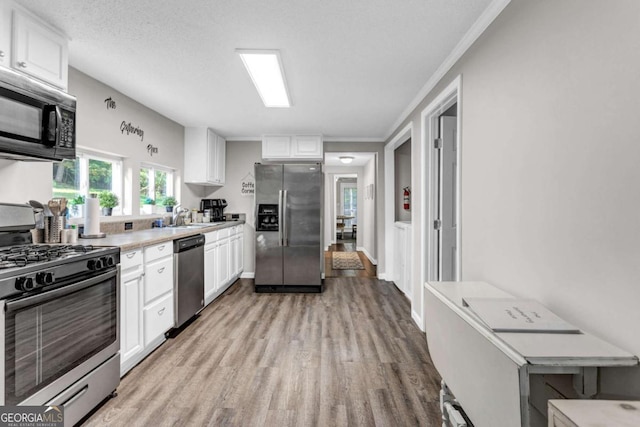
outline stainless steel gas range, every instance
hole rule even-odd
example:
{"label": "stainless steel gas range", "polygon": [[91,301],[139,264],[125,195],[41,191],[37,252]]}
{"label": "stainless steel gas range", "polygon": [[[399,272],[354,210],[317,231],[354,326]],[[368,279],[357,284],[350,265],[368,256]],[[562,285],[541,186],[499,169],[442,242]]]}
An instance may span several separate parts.
{"label": "stainless steel gas range", "polygon": [[120,255],[119,248],[83,246],[31,244],[30,229],[34,227],[33,209],[27,205],[0,204],[0,332],[2,336],[0,343],[4,357],[0,362],[0,405],[64,405],[65,425],[71,426],[81,419],[99,403],[114,392],[119,383],[119,265]]}

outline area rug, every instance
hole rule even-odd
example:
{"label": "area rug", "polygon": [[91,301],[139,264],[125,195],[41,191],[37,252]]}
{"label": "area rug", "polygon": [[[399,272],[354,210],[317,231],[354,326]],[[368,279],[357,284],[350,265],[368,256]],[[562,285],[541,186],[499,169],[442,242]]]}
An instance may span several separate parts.
{"label": "area rug", "polygon": [[337,270],[361,270],[365,269],[363,264],[360,259],[357,252],[332,252],[332,269]]}

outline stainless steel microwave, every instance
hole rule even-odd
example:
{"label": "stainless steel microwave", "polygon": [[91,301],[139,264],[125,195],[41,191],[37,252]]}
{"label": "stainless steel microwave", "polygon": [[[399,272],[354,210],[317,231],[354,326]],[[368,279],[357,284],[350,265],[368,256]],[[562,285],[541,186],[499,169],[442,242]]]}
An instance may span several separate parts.
{"label": "stainless steel microwave", "polygon": [[55,88],[9,69],[0,66],[0,158],[9,158],[21,160],[52,160],[56,161],[75,158],[76,136],[76,98]]}

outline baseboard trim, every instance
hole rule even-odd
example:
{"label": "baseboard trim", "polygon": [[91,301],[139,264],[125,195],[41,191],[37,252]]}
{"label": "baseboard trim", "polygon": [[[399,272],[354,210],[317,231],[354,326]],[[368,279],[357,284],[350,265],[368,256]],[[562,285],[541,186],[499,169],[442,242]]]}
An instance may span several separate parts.
{"label": "baseboard trim", "polygon": [[411,313],[412,319],[422,332],[425,332],[425,329],[422,320],[421,316],[419,316],[412,308]]}
{"label": "baseboard trim", "polygon": [[255,277],[255,272],[243,272],[240,276],[240,278],[245,279],[254,279]]}
{"label": "baseboard trim", "polygon": [[371,254],[363,247],[357,247],[356,250],[364,253],[373,265],[377,265],[377,260],[371,256]]}

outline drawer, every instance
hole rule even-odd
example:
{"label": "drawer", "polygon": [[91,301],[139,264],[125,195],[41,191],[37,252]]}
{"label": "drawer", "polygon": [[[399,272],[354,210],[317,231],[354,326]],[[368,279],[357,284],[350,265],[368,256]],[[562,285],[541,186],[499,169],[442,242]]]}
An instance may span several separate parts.
{"label": "drawer", "polygon": [[124,271],[128,269],[133,269],[137,268],[143,264],[143,253],[142,249],[139,249],[126,252],[122,252],[120,258],[121,266],[121,270]]}
{"label": "drawer", "polygon": [[144,293],[145,298],[144,299],[145,305],[166,292],[173,290],[174,275],[173,272],[173,257],[166,258],[150,263],[146,263],[145,268]]}
{"label": "drawer", "polygon": [[158,301],[143,309],[144,327],[144,338],[145,348],[154,340],[162,335],[174,326],[174,308],[173,293],[172,291]]}
{"label": "drawer", "polygon": [[214,242],[219,238],[218,235],[219,231],[218,230],[210,232],[206,233],[205,234],[205,244],[215,243]]}
{"label": "drawer", "polygon": [[230,236],[231,230],[234,227],[229,227],[219,230],[218,231],[218,240],[226,238]]}
{"label": "drawer", "polygon": [[151,246],[145,247],[144,252],[145,262],[148,263],[157,259],[167,256],[171,255],[173,252],[173,241],[168,241],[163,243]]}

